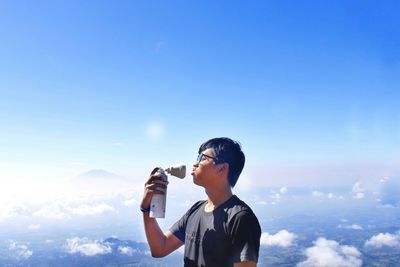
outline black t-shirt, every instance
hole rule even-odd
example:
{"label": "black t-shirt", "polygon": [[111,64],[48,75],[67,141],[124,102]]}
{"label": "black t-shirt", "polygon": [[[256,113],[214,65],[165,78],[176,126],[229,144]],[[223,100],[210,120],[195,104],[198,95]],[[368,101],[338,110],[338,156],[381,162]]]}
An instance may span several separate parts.
{"label": "black t-shirt", "polygon": [[248,205],[242,201],[235,195],[211,212],[206,212],[204,209],[207,201],[200,201],[194,204],[181,219],[174,224],[170,230],[173,234],[185,244],[184,263],[185,267],[215,266],[222,267],[227,266],[232,267],[234,262],[253,261],[257,262],[259,253],[261,230],[258,220]]}

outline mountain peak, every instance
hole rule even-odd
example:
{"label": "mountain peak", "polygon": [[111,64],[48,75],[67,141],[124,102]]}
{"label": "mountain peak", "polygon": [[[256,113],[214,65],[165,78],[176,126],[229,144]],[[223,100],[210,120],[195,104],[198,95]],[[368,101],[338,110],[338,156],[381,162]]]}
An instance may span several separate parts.
{"label": "mountain peak", "polygon": [[78,176],[79,179],[107,179],[107,180],[111,179],[115,180],[116,179],[120,180],[125,178],[116,174],[112,173],[102,169],[93,169]]}

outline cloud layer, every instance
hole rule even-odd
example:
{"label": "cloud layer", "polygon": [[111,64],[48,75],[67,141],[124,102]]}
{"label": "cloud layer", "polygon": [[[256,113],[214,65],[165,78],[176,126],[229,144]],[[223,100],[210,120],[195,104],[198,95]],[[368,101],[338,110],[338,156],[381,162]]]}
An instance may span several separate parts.
{"label": "cloud layer", "polygon": [[337,266],[346,267],[358,267],[362,265],[361,254],[356,247],[349,246],[343,246],[339,245],[336,241],[332,240],[328,240],[324,238],[319,238],[314,242],[314,246],[306,249],[305,253],[307,257],[306,260],[297,264],[297,267],[339,267]]}
{"label": "cloud layer", "polygon": [[270,235],[270,234],[266,232],[261,234],[261,244],[265,246],[271,246],[288,247],[292,245],[297,236],[295,234],[291,233],[286,230],[282,230],[280,231],[274,235]]}
{"label": "cloud layer", "polygon": [[40,208],[40,209],[32,214],[35,216],[44,217],[44,218],[60,220],[67,219],[71,218],[72,215],[84,216],[88,216],[101,214],[105,213],[116,212],[115,208],[107,204],[103,203],[93,203],[77,205],[66,201],[62,203],[49,203]]}
{"label": "cloud layer", "polygon": [[355,199],[361,199],[365,197],[365,192],[364,192],[365,190],[361,183],[362,182],[357,182],[353,185],[352,190],[354,200]]}
{"label": "cloud layer", "polygon": [[363,227],[361,225],[355,224],[348,225],[346,224],[339,224],[337,227],[340,229],[344,229],[359,230],[363,230]]}
{"label": "cloud layer", "polygon": [[10,255],[19,260],[26,260],[30,258],[33,254],[32,250],[30,250],[26,244],[21,244],[17,242],[13,241],[12,240],[9,246],[9,251]]}
{"label": "cloud layer", "polygon": [[385,246],[389,247],[400,248],[400,232],[398,232],[394,234],[386,233],[380,233],[377,235],[371,237],[370,239],[365,242],[365,246],[370,247],[380,248]]}
{"label": "cloud layer", "polygon": [[112,248],[107,243],[103,243],[97,240],[92,241],[86,238],[82,238],[74,237],[75,238],[67,239],[66,249],[68,253],[73,254],[78,253],[85,256],[91,256],[108,254],[112,252]]}

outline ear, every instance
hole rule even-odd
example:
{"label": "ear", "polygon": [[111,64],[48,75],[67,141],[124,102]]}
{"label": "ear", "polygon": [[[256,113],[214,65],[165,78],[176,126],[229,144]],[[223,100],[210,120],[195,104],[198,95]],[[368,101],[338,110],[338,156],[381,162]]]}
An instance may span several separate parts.
{"label": "ear", "polygon": [[228,163],[222,163],[221,166],[218,171],[221,173],[226,172],[228,171],[229,165]]}

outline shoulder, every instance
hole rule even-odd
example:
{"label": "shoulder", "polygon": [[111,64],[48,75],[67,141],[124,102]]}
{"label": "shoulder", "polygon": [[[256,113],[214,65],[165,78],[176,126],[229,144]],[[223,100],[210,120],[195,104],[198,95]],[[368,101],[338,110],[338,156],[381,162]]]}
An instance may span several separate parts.
{"label": "shoulder", "polygon": [[230,218],[235,218],[248,217],[248,216],[257,218],[256,217],[254,213],[250,207],[243,201],[240,199],[235,195],[234,195],[227,206],[225,208],[225,212],[227,212]]}
{"label": "shoulder", "polygon": [[189,208],[186,214],[190,215],[197,211],[204,205],[205,205],[206,201],[206,200],[200,200],[202,201],[198,201]]}
{"label": "shoulder", "polygon": [[193,218],[198,217],[199,215],[198,211],[201,210],[202,205],[204,205],[206,201],[198,201],[188,209],[188,211],[170,228],[170,232],[174,234],[177,238],[184,242],[185,238],[185,233],[188,222],[189,221]]}
{"label": "shoulder", "polygon": [[197,209],[208,201],[204,200],[201,200],[199,201],[197,201],[194,205],[193,203],[192,207],[188,210]]}
{"label": "shoulder", "polygon": [[200,200],[202,201],[198,201],[190,207],[182,217],[180,220],[181,222],[186,223],[186,221],[193,217],[199,216],[199,211],[201,211],[201,207],[205,205],[206,201],[204,200]]}
{"label": "shoulder", "polygon": [[254,231],[262,231],[258,220],[255,214],[252,210],[244,201],[240,200],[237,196],[233,196],[234,198],[228,206],[226,212],[228,216],[227,221],[231,229],[235,229],[244,227],[246,228],[250,227]]}

